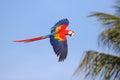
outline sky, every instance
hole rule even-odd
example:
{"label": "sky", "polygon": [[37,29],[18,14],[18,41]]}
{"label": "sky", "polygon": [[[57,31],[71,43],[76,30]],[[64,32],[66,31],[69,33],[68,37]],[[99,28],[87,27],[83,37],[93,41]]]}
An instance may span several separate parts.
{"label": "sky", "polygon": [[[1,41],[0,52],[0,80],[79,80],[79,78],[73,77],[72,76],[73,73],[79,64],[83,54],[84,54],[84,51],[89,50],[104,51],[100,49],[99,50],[97,43],[97,38],[102,29],[99,27],[101,27],[100,23],[95,21],[95,18],[87,18],[86,16],[90,15],[92,11],[93,12],[99,12],[114,13],[114,11],[112,7],[116,1],[112,0],[0,0],[0,37]],[[18,43],[12,42],[15,40],[31,38],[49,34],[51,28],[55,23],[64,18],[68,19],[70,23],[68,28],[67,29],[73,30],[76,34],[72,37],[67,36],[68,42],[68,55],[65,61],[63,62],[58,62],[58,58],[55,54],[50,44],[49,39],[47,39],[30,43]]]}

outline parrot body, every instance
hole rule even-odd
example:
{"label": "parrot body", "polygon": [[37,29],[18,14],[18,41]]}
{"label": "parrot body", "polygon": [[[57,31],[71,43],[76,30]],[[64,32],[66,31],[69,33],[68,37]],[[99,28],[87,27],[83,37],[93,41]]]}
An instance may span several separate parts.
{"label": "parrot body", "polygon": [[48,38],[50,38],[50,42],[53,47],[53,49],[56,55],[59,56],[59,61],[64,61],[65,58],[66,60],[68,50],[67,41],[66,35],[73,36],[74,34],[75,33],[71,30],[66,30],[66,29],[69,24],[69,23],[68,19],[63,19],[61,20],[54,25],[51,29],[51,33],[49,35],[37,37],[36,38],[32,38],[23,40],[16,40],[13,42],[26,42],[24,43],[29,42],[45,39]]}

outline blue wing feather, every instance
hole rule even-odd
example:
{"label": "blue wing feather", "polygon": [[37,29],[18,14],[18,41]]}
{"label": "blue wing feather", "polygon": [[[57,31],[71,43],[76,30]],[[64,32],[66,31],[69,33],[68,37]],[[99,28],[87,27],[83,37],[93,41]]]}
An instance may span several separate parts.
{"label": "blue wing feather", "polygon": [[55,39],[54,40],[54,36],[50,36],[50,42],[53,47],[53,49],[57,56],[59,56],[59,61],[62,61],[66,58],[68,50],[67,44],[67,40],[63,41],[59,41]]}
{"label": "blue wing feather", "polygon": [[68,19],[63,19],[61,20],[54,25],[57,26],[65,24],[69,24],[69,23]]}
{"label": "blue wing feather", "polygon": [[[67,44],[67,40],[62,41],[58,41],[58,40],[54,38],[54,35],[51,35],[50,38],[50,42],[56,55],[59,56],[59,61],[63,61],[67,56],[68,48]],[[68,19],[63,19],[59,21],[51,28],[51,33],[55,33],[54,34],[56,33],[56,28],[60,26],[65,24],[69,24],[69,23]],[[66,25],[66,27],[67,27],[67,26]]]}
{"label": "blue wing feather", "polygon": [[63,19],[59,21],[51,28],[51,32],[55,32],[55,29],[59,26],[65,24],[69,24],[69,23],[68,19]]}

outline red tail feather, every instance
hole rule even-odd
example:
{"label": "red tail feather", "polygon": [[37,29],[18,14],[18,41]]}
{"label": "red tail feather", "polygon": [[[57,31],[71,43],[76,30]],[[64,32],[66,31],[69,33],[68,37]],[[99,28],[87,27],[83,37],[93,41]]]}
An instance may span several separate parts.
{"label": "red tail feather", "polygon": [[12,42],[30,42],[40,40],[47,38],[45,36],[41,36],[41,37],[32,38],[23,40],[16,40]]}

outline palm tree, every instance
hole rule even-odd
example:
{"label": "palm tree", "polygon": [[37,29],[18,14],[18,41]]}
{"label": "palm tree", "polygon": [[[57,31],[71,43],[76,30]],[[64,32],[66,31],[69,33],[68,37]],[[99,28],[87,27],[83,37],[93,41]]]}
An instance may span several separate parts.
{"label": "palm tree", "polygon": [[85,76],[81,76],[83,77],[87,80],[96,80],[94,79],[101,80],[120,80],[120,57],[111,55],[104,53],[96,52],[98,51],[88,50],[90,51],[85,51],[86,54],[84,58],[81,63],[80,63],[78,67],[74,73],[73,75],[76,76],[85,74],[83,75]]}
{"label": "palm tree", "polygon": [[99,22],[100,20],[102,24],[106,27],[104,31],[99,35],[98,40],[98,44],[106,47],[103,48],[106,48],[111,49],[115,52],[114,53],[118,54],[118,56],[112,55],[109,54],[96,51],[93,50],[85,51],[85,55],[86,54],[84,58],[81,62],[76,70],[73,75],[77,75],[77,76],[82,74],[84,79],[89,80],[96,80],[94,79],[101,80],[120,80],[120,55],[119,57],[120,53],[120,5],[119,7],[120,3],[120,0],[117,0],[117,5],[115,7],[117,12],[114,15],[112,14],[105,13],[101,12],[97,12],[93,13],[87,17],[96,17]]}

